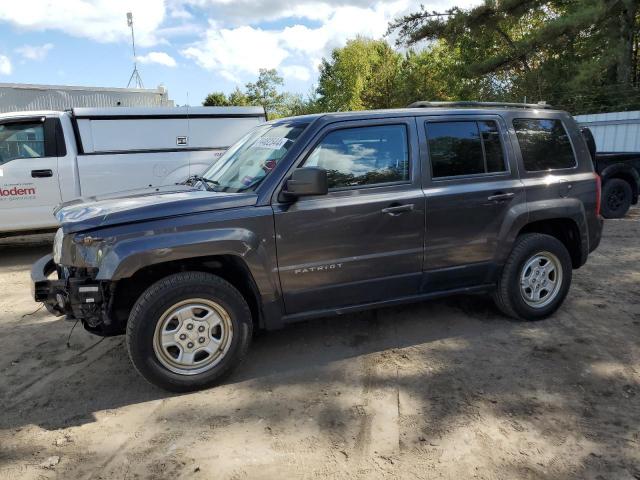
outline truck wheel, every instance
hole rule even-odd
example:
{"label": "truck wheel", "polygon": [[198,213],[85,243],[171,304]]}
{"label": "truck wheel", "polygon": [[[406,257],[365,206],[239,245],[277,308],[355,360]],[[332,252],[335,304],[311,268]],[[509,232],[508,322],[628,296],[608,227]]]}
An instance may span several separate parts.
{"label": "truck wheel", "polygon": [[544,234],[533,233],[522,235],[518,238],[512,251],[506,262],[494,293],[495,303],[502,312],[511,317],[523,320],[538,320],[549,316],[559,308],[568,293],[572,277],[572,265],[570,255],[563,243],[554,237]]}
{"label": "truck wheel", "polygon": [[214,275],[202,272],[183,272],[166,277],[150,286],[139,298],[132,309],[127,325],[126,340],[129,355],[136,369],[147,381],[164,389],[176,392],[192,391],[212,386],[237,367],[246,355],[252,336],[252,322],[251,313],[245,299],[230,283]]}
{"label": "truck wheel", "polygon": [[630,184],[622,179],[614,178],[605,181],[602,194],[602,215],[606,218],[621,218],[625,216],[631,205],[632,199],[632,189]]}

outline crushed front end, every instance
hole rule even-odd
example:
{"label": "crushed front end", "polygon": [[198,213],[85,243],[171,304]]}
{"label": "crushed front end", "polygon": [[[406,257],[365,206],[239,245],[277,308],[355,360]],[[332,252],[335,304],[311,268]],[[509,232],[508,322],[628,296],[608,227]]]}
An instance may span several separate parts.
{"label": "crushed front end", "polygon": [[115,283],[110,281],[96,280],[98,269],[86,266],[82,267],[65,266],[55,262],[61,257],[62,241],[62,234],[58,233],[54,242],[54,253],[43,257],[34,264],[31,271],[32,293],[35,301],[43,303],[48,311],[57,316],[65,315],[68,320],[80,320],[87,331],[104,336],[116,335],[122,333],[122,326],[113,321],[112,312]]}

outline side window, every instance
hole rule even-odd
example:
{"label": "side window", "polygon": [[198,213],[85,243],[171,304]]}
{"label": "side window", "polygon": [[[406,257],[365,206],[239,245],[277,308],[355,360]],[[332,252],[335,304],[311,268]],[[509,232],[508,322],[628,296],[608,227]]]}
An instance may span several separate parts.
{"label": "side window", "polygon": [[496,121],[475,121],[425,122],[433,178],[449,177],[504,172],[506,169],[500,135]]}
{"label": "side window", "polygon": [[531,119],[522,118],[513,120],[513,124],[520,147],[524,164],[526,170],[531,172],[548,170],[572,168],[576,165],[576,161],[569,137],[561,121],[554,119]]}
{"label": "side window", "polygon": [[36,158],[45,156],[44,128],[42,123],[18,123],[0,124],[0,165],[15,159],[24,158]]}
{"label": "side window", "polygon": [[305,166],[317,166],[327,170],[328,178],[328,184],[330,189],[405,181],[409,181],[409,160],[407,136],[407,130],[405,125],[385,125],[379,126],[350,128],[333,131],[326,135],[312,152],[305,163]]}

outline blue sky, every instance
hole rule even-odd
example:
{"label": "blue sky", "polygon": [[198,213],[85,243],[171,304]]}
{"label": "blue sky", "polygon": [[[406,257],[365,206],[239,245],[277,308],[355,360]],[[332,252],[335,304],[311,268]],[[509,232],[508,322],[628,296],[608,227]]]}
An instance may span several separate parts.
{"label": "blue sky", "polygon": [[[379,38],[384,35],[389,21],[401,14],[419,9],[419,3],[406,0],[381,1],[359,0],[286,1],[280,0],[90,0],[1,0],[0,5],[0,82],[125,87],[131,73],[133,57],[130,47],[130,35],[126,21],[126,12],[133,11],[139,69],[146,89],[163,84],[177,104],[199,105],[207,93],[215,90],[228,92],[255,79],[259,68],[277,68],[285,80],[285,89],[306,94],[317,80],[317,65],[330,51],[358,34]],[[464,7],[474,4],[479,0],[431,0],[423,3],[428,10],[442,10],[453,5]]]}

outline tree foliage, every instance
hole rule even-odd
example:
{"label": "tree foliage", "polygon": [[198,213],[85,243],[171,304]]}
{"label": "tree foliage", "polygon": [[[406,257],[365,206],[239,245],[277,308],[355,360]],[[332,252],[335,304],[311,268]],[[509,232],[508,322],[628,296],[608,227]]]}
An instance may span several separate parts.
{"label": "tree foliage", "polygon": [[320,63],[317,87],[307,96],[283,92],[283,80],[275,70],[261,70],[256,81],[246,84],[244,92],[237,88],[230,96],[216,91],[207,97],[204,105],[263,105],[271,118],[317,112],[403,107],[417,100],[545,101],[574,113],[640,109],[640,2],[636,0],[485,0],[483,4],[470,9],[453,8],[443,12],[420,10],[396,20],[389,27],[403,49],[395,49],[387,41],[358,37],[335,49]]}
{"label": "tree foliage", "polygon": [[305,97],[299,94],[294,94],[287,92],[281,92],[280,88],[284,82],[275,69],[260,69],[258,79],[245,85],[245,92],[236,86],[235,90],[228,95],[222,92],[213,92],[207,95],[202,106],[263,106],[269,118],[278,118],[282,117],[300,115],[314,111],[318,111],[315,102],[315,91]]}
{"label": "tree foliage", "polygon": [[208,94],[203,103],[203,106],[228,106],[232,104],[227,96],[224,92],[213,92]]}
{"label": "tree foliage", "polygon": [[479,99],[506,100],[546,100],[577,113],[607,109],[628,109],[640,106],[638,50],[640,22],[640,3],[636,0],[485,0],[484,4],[468,10],[453,8],[444,12],[419,11],[401,18],[392,23],[390,30],[398,34],[400,43],[409,46],[425,41],[441,41],[460,52],[463,68],[461,72],[467,79],[484,79],[493,85],[491,89],[477,92]]}
{"label": "tree foliage", "polygon": [[260,105],[264,107],[267,114],[273,113],[284,100],[283,95],[279,90],[284,83],[283,78],[279,76],[277,70],[273,69],[260,69],[258,79],[254,82],[247,83],[245,94],[248,100],[249,104],[256,105]]}
{"label": "tree foliage", "polygon": [[381,108],[394,106],[397,101],[397,89],[400,72],[401,55],[390,47],[387,42],[360,37],[351,40],[342,48],[333,49],[330,59],[323,59],[319,69],[319,84],[317,90],[320,97],[319,103],[324,110],[331,111],[361,110],[367,108]]}

